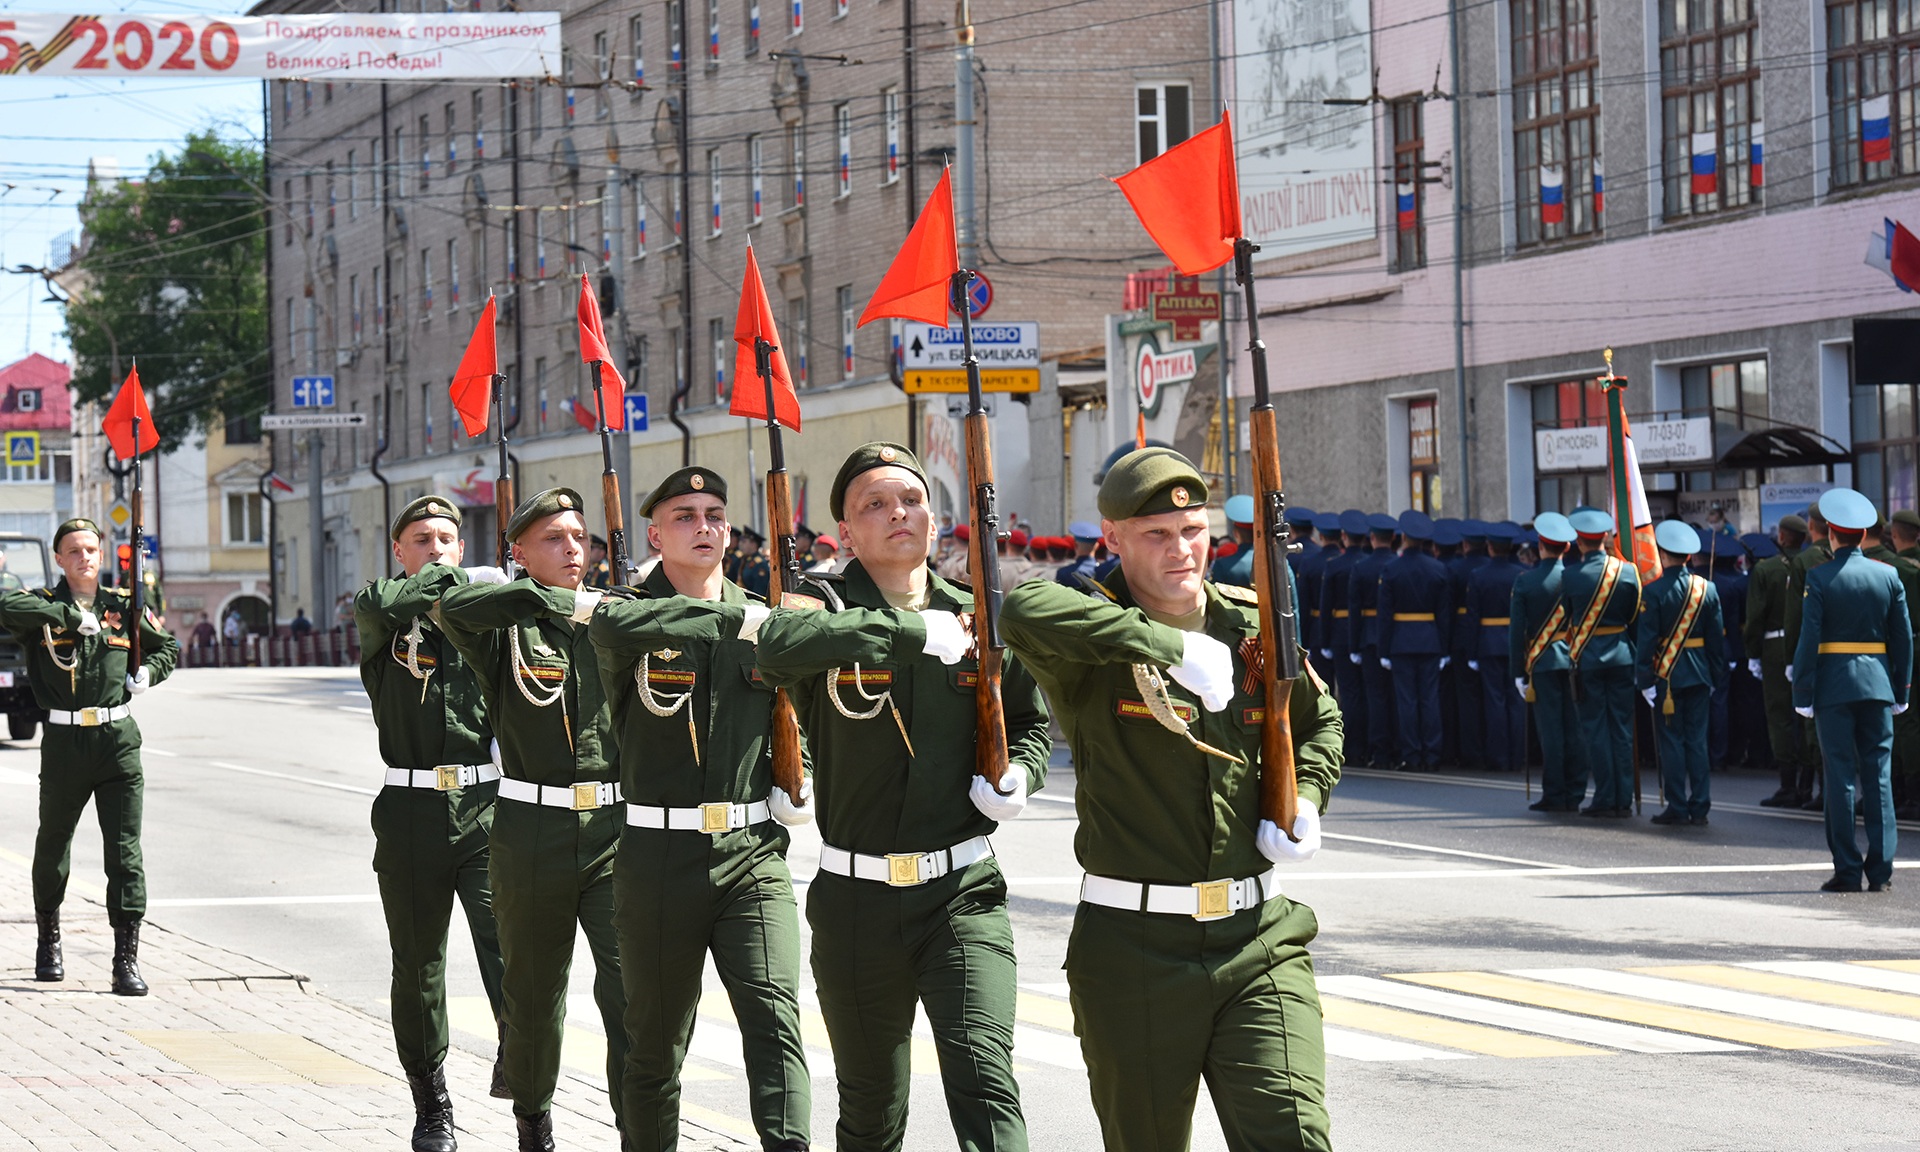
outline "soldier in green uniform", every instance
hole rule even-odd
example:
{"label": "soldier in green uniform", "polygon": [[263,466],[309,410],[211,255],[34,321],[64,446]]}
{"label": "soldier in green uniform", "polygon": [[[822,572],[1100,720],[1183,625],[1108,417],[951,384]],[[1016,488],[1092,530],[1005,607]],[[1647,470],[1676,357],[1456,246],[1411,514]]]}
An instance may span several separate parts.
{"label": "soldier in green uniform", "polygon": [[[1782,616],[1785,651],[1789,659],[1783,675],[1790,683],[1795,675],[1792,659],[1798,648],[1807,578],[1812,570],[1825,564],[1833,558],[1834,550],[1830,544],[1828,524],[1819,507],[1809,508],[1806,520],[1810,540],[1789,564]],[[1823,786],[1822,746],[1815,724],[1800,725],[1799,783],[1803,810],[1820,811],[1824,806],[1819,793]]]}
{"label": "soldier in green uniform", "polygon": [[1656,714],[1654,725],[1665,805],[1650,821],[1665,826],[1707,825],[1710,806],[1710,777],[1708,747],[1711,695],[1727,679],[1724,632],[1717,588],[1711,580],[1687,571],[1688,558],[1701,550],[1701,542],[1693,527],[1674,519],[1658,524],[1654,537],[1665,571],[1644,590],[1634,644],[1636,685]]}
{"label": "soldier in green uniform", "polygon": [[1152,447],[1125,456],[1108,472],[1098,495],[1103,534],[1121,563],[1103,582],[1111,602],[1095,601],[1057,584],[1026,584],[1008,595],[1002,632],[1058,709],[1077,770],[1077,856],[1086,873],[1065,963],[1077,1028],[1108,1152],[1187,1148],[1199,1081],[1205,1077],[1230,1149],[1329,1149],[1321,1012],[1307,946],[1319,928],[1312,910],[1283,896],[1276,864],[1310,858],[1320,845],[1319,814],[1340,772],[1343,738],[1339,710],[1312,667],[1293,683],[1289,707],[1298,778],[1297,843],[1259,815],[1262,682],[1248,660],[1258,653],[1259,619],[1252,591],[1204,581],[1207,485],[1184,456]]}
{"label": "soldier in green uniform", "polygon": [[1638,571],[1606,548],[1606,538],[1616,530],[1613,516],[1595,509],[1576,510],[1569,519],[1578,537],[1579,558],[1567,566],[1562,577],[1562,599],[1568,631],[1568,655],[1576,714],[1594,778],[1594,796],[1582,816],[1624,818],[1632,815],[1634,656],[1632,628],[1639,613],[1640,593]]}
{"label": "soldier in green uniform", "polygon": [[533,495],[517,509],[506,528],[514,561],[527,575],[502,586],[467,583],[445,591],[438,610],[444,632],[473,669],[500,748],[499,799],[490,844],[490,874],[503,961],[504,1069],[513,1101],[522,1152],[552,1150],[551,1104],[558,1075],[576,923],[586,936],[596,970],[594,993],[607,1040],[607,1072],[616,1124],[624,1113],[617,1087],[625,1057],[624,1003],[613,919],[613,863],[621,827],[617,740],[586,625],[603,594],[583,587],[588,540],[578,492],[558,487]]}
{"label": "soldier in green uniform", "polygon": [[[1920,819],[1920,713],[1909,710],[1895,719],[1894,767],[1896,791],[1896,814],[1899,819]],[[1902,509],[1891,514],[1886,531],[1899,559],[1920,572],[1920,514],[1911,509]],[[1920,633],[1920,597],[1916,597],[1914,588],[1910,583],[1907,587],[1910,614],[1914,614],[1916,631]]]}
{"label": "soldier in green uniform", "polygon": [[[92,520],[76,519],[60,524],[53,537],[54,559],[64,576],[52,589],[0,592],[0,623],[28,654],[28,671],[36,703],[47,712],[39,786],[39,823],[31,870],[38,934],[35,968],[38,981],[64,980],[59,913],[68,881],[72,838],[87,802],[93,799],[102,832],[108,918],[114,930],[113,991],[124,996],[148,993],[137,966],[139,931],[146,907],[146,885],[140,845],[144,787],[140,731],[131,716],[130,699],[167,678],[178,659],[178,644],[147,614],[135,621],[128,591],[100,587],[101,533]],[[142,657],[137,668],[128,670],[136,628]]]}
{"label": "soldier in green uniform", "polygon": [[[461,513],[450,500],[431,494],[411,502],[390,525],[393,555],[405,576],[376,582],[358,592],[353,605],[361,646],[361,677],[374,709],[386,784],[373,803],[374,859],[392,950],[391,1013],[398,1055],[414,1095],[417,1117],[412,1141],[415,1152],[450,1152],[455,1146],[453,1117],[442,1066],[449,1046],[446,1004],[446,959],[449,923],[457,897],[466,916],[482,981],[496,1020],[501,1016],[501,963],[488,878],[488,845],[499,773],[488,752],[491,737],[474,674],[427,616],[444,592],[472,580],[505,583],[499,568],[462,569]],[[496,1057],[493,1095],[506,1096],[503,1068]]]}
{"label": "soldier in green uniform", "polygon": [[1567,553],[1578,537],[1567,517],[1557,512],[1545,512],[1534,520],[1541,562],[1514,580],[1509,611],[1509,667],[1515,674],[1515,688],[1531,705],[1542,753],[1541,798],[1529,806],[1532,811],[1563,813],[1578,812],[1587,788],[1587,756],[1571,695],[1566,613],[1561,594]]}
{"label": "soldier in green uniform", "polygon": [[612,586],[614,582],[607,542],[601,536],[595,535],[590,538],[589,560],[583,586],[590,589],[604,590]]}
{"label": "soldier in green uniform", "polygon": [[768,609],[720,574],[728,533],[725,479],[697,465],[671,473],[640,506],[649,541],[662,557],[632,599],[610,597],[594,614],[589,628],[620,740],[625,823],[615,863],[615,910],[626,995],[627,1058],[620,1082],[630,1152],[668,1152],[678,1146],[682,1067],[692,1035],[709,951],[740,1026],[754,1121],[765,1150],[800,1152],[809,1146],[811,1094],[800,1024],[798,915],[786,858],[789,824],[805,823],[813,814],[771,784],[772,692],[756,671],[754,637]]}
{"label": "soldier in green uniform", "polygon": [[1811,796],[1813,786],[1799,722],[1791,712],[1791,685],[1785,674],[1790,655],[1786,645],[1785,618],[1788,582],[1793,561],[1806,544],[1807,522],[1796,515],[1782,516],[1775,530],[1779,553],[1757,562],[1750,577],[1742,638],[1749,657],[1749,670],[1761,681],[1770,747],[1781,772],[1778,790],[1760,802],[1763,806],[1797,808]]}
{"label": "soldier in green uniform", "polygon": [[917,1001],[931,1026],[958,1146],[970,1152],[1021,1152],[1029,1146],[1011,1059],[1017,976],[1004,880],[987,837],[997,822],[1015,817],[1042,782],[1051,747],[1048,712],[1029,670],[1009,659],[1001,681],[1010,764],[998,792],[976,773],[976,661],[968,656],[972,638],[958,617],[975,603],[969,590],[937,576],[927,563],[936,538],[925,471],[907,448],[877,441],[857,448],[838,471],[829,504],[857,558],[838,577],[811,577],[825,608],[778,608],[759,629],[759,667],[767,682],[789,690],[810,744],[822,838],[820,870],[808,893],[813,972],[834,1055],[839,1094],[836,1146],[843,1152],[878,1152],[901,1147],[907,1122],[910,1041]]}
{"label": "soldier in green uniform", "polygon": [[[1917,799],[1914,792],[1916,778],[1920,776],[1920,713],[1907,710],[1893,720],[1892,783],[1895,816],[1903,809],[1911,809]],[[1886,519],[1877,518],[1874,527],[1868,529],[1863,537],[1861,551],[1866,557],[1890,565],[1899,577],[1905,595],[1910,626],[1920,633],[1920,564],[1897,553],[1884,542],[1890,526]]]}

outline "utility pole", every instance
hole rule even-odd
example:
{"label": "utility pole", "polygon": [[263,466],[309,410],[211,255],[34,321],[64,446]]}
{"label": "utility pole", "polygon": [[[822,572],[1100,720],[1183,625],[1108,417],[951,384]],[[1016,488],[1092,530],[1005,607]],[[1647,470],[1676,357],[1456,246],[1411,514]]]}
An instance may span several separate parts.
{"label": "utility pole", "polygon": [[[1222,452],[1224,492],[1229,498],[1235,491],[1237,443],[1234,418],[1235,414],[1234,393],[1229,367],[1232,354],[1229,342],[1229,326],[1226,306],[1232,295],[1228,291],[1227,271],[1224,265],[1216,274],[1216,285],[1222,304],[1221,314],[1217,327],[1218,415]],[[1212,0],[1209,4],[1211,83],[1215,99],[1216,122],[1225,111],[1222,72],[1222,51],[1220,10],[1222,0]]]}
{"label": "utility pole", "polygon": [[1452,227],[1453,251],[1453,312],[1455,373],[1460,449],[1459,489],[1461,516],[1473,516],[1471,469],[1469,399],[1464,346],[1464,306],[1465,220],[1468,210],[1464,165],[1461,57],[1459,18],[1460,0],[1448,0],[1448,26],[1452,97],[1451,101],[1452,167],[1454,209]]}
{"label": "utility pole", "polygon": [[961,267],[976,270],[979,263],[979,236],[976,220],[974,149],[975,118],[973,73],[974,55],[973,49],[974,35],[970,12],[970,0],[957,0],[956,24],[958,45],[955,55],[955,152],[952,181],[955,203],[957,248]]}
{"label": "utility pole", "polygon": [[309,617],[321,631],[331,627],[332,605],[328,595],[324,543],[323,477],[322,472],[323,439],[320,433],[314,430],[307,438],[309,457],[309,497],[310,569],[312,593],[315,610]]}

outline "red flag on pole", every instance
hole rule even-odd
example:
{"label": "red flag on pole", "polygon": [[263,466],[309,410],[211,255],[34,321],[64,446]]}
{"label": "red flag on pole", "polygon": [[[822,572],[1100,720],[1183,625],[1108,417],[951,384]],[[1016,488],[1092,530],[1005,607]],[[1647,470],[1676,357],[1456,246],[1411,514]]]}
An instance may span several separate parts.
{"label": "red flag on pole", "polygon": [[748,245],[744,278],[733,337],[736,344],[735,386],[729,412],[733,415],[762,420],[768,419],[766,387],[757,373],[756,339],[764,339],[774,346],[771,355],[771,370],[775,410],[771,417],[795,432],[801,431],[801,417],[794,384],[776,331],[775,320],[753,249]]}
{"label": "red flag on pole", "polygon": [[625,427],[624,400],[624,383],[617,370],[606,340],[597,298],[591,287],[588,276],[583,273],[577,311],[582,362],[589,363],[599,361],[603,363],[600,387],[604,416],[608,426],[618,429]]}
{"label": "red flag on pole", "polygon": [[[104,416],[103,429],[116,455],[123,460],[132,459],[158,447],[159,440],[150,409],[138,376],[136,363]],[[137,446],[135,442],[134,422],[139,421]]]}
{"label": "red flag on pole", "polygon": [[489,296],[474,332],[452,379],[450,394],[452,405],[467,436],[476,437],[486,431],[494,377],[498,374],[498,362],[495,323],[495,299]]}
{"label": "red flag on pole", "polygon": [[1151,237],[1183,275],[1194,276],[1219,267],[1234,257],[1234,243],[1243,233],[1230,121],[1224,111],[1220,123],[1194,136],[1115,180]]}
{"label": "red flag on pole", "polygon": [[860,327],[880,317],[919,321],[943,328],[948,323],[950,279],[959,269],[955,232],[955,219],[948,173],[944,172],[859,321]]}

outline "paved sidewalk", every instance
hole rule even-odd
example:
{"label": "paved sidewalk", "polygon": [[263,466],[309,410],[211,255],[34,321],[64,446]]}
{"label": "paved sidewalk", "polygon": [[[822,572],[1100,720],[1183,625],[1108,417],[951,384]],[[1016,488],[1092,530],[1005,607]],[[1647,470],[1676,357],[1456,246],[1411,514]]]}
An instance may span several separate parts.
{"label": "paved sidewalk", "polygon": [[[142,970],[153,991],[147,998],[121,998],[110,993],[112,934],[101,905],[77,878],[63,911],[66,981],[42,985],[32,980],[35,937],[28,876],[11,852],[0,863],[0,1147],[45,1150],[156,1149],[408,1149],[413,1116],[410,1093],[397,1064],[388,1022],[313,991],[303,975],[179,934],[149,920],[142,935]],[[510,1102],[487,1097],[491,1061],[455,1047],[446,1065],[462,1149],[515,1149]],[[566,1149],[617,1149],[617,1140],[603,1089],[564,1070],[554,1109],[556,1142]],[[680,1147],[688,1152],[746,1152],[754,1146],[688,1121]]]}

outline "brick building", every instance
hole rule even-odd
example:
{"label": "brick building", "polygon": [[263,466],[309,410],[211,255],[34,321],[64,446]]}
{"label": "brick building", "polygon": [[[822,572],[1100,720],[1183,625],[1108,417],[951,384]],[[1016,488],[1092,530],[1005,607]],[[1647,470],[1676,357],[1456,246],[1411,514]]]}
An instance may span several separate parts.
{"label": "brick building", "polygon": [[25,533],[50,541],[52,531],[74,509],[71,366],[34,352],[0,369],[0,433],[28,433],[34,438],[32,460],[25,460],[27,444],[9,445],[9,457],[0,460],[0,531]]}

